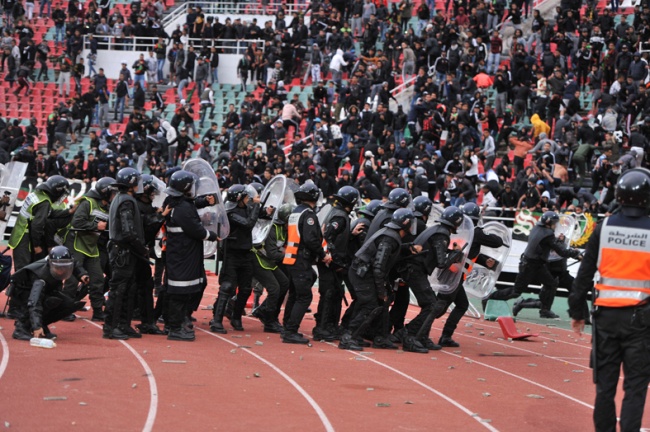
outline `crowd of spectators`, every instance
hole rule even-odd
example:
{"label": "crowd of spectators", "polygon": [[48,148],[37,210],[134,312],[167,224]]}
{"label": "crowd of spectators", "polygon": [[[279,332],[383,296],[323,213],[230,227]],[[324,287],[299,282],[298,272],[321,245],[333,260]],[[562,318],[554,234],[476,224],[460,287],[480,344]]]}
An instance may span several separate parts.
{"label": "crowd of spectators", "polygon": [[[121,39],[141,35],[160,38],[133,66],[124,65],[114,89],[108,89],[100,67],[88,92],[70,99],[49,116],[46,131],[8,121],[0,133],[0,160],[13,158],[29,162],[28,175],[43,177],[55,174],[91,181],[129,164],[159,175],[194,154],[213,163],[224,188],[233,183],[266,182],[276,174],[284,174],[300,183],[312,178],[327,197],[348,183],[357,186],[365,199],[382,199],[395,187],[405,187],[414,195],[425,194],[454,205],[477,200],[490,207],[548,209],[578,205],[590,211],[606,211],[613,198],[613,186],[622,171],[647,164],[650,147],[650,100],[647,95],[648,63],[644,43],[650,36],[650,5],[648,1],[618,15],[591,2],[561,0],[553,19],[546,19],[526,1],[449,2],[444,9],[431,2],[353,0],[349,2],[311,1],[309,25],[299,12],[286,22],[283,9],[264,24],[227,19],[224,23],[191,7],[186,24],[167,36],[159,24],[162,2],[141,4],[127,20],[92,0],[83,8],[69,8],[63,32],[57,29],[57,41],[66,42],[61,55],[73,71],[80,63],[78,37],[94,32],[93,46],[101,50],[102,35],[111,34]],[[258,90],[246,94],[241,105],[224,108],[222,123],[213,123],[220,54],[229,49],[211,47],[218,40],[250,40],[237,69],[243,84],[253,83]],[[14,45],[2,56],[2,66],[14,63],[5,76],[38,59],[38,54],[23,54],[41,43],[30,38],[28,17],[8,11],[5,0],[7,30],[1,44]],[[174,116],[169,122],[162,116],[167,104],[156,86],[168,82],[179,87]],[[91,149],[66,162],[60,155],[85,130],[90,133]],[[112,135],[107,123],[111,114],[122,120],[129,99],[133,105],[124,134]],[[310,76],[312,92],[305,106],[290,89]],[[398,105],[392,90],[403,81],[413,84],[414,96]],[[33,137],[47,133],[48,148],[33,150]],[[181,89],[193,80],[197,90],[186,100]],[[118,94],[112,111],[109,103],[110,92]],[[151,111],[144,110],[147,97],[155,103]],[[171,66],[169,77],[162,74],[166,60]]]}

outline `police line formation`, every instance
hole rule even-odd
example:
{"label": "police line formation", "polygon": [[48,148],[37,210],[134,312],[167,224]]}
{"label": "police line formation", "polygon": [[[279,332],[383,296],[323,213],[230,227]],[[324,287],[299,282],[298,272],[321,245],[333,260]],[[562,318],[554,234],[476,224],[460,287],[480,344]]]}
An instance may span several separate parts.
{"label": "police line formation", "polygon": [[[10,287],[9,316],[15,319],[14,339],[55,338],[47,326],[61,319],[71,320],[89,295],[93,321],[103,322],[103,338],[111,339],[141,338],[143,334],[166,335],[169,340],[194,341],[193,312],[198,309],[207,281],[203,258],[218,255],[219,293],[213,307],[212,332],[227,333],[224,317],[235,331],[244,331],[242,319],[248,299],[255,290],[252,315],[261,321],[264,332],[280,334],[283,343],[309,344],[300,327],[313,299],[312,288],[318,278],[319,301],[312,333],[314,340],[337,341],[341,350],[396,349],[400,343],[404,351],[421,353],[459,345],[452,335],[469,306],[466,284],[485,302],[518,298],[513,309],[515,315],[523,308],[539,308],[541,318],[557,318],[551,309],[558,282],[567,277],[566,257],[582,260],[568,299],[573,328],[580,333],[589,317],[587,292],[595,292],[592,366],[598,387],[594,420],[602,425],[616,425],[614,398],[622,362],[625,368],[626,397],[621,418],[623,430],[639,429],[649,380],[648,362],[638,367],[639,357],[650,345],[650,170],[637,168],[626,171],[616,185],[617,210],[597,226],[583,253],[568,246],[570,241],[557,231],[560,215],[552,211],[545,212],[529,236],[514,286],[496,290],[495,283],[512,241],[507,230],[490,229],[482,223],[480,207],[474,203],[443,208],[423,195],[414,199],[401,187],[391,191],[386,201],[361,202],[358,189],[344,185],[327,205],[318,188],[311,180],[299,186],[279,175],[266,184],[233,185],[225,192],[225,203],[212,167],[204,160],[193,158],[167,176],[167,183],[131,168],[122,168],[114,178],[102,178],[70,208],[64,203],[70,186],[64,177],[52,176],[26,197],[10,237],[15,269]],[[437,343],[430,338],[432,324],[453,305]],[[415,318],[405,324],[411,289],[421,310]],[[538,299],[520,297],[531,281],[543,285]],[[473,275],[478,268],[484,276],[478,286]],[[342,304],[348,304],[345,287],[353,299],[343,313]],[[263,302],[258,304],[263,290],[267,291]],[[131,327],[135,315],[141,324]],[[596,270],[600,275],[594,287]]]}

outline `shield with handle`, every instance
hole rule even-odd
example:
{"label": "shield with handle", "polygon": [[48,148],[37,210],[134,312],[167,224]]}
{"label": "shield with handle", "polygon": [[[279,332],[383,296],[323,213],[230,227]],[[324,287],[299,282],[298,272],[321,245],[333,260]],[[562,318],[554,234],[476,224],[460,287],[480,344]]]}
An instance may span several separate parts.
{"label": "shield with handle", "polygon": [[[473,262],[469,262],[469,270],[464,283],[464,288],[468,294],[481,299],[487,298],[494,290],[500,273],[509,254],[512,243],[512,235],[510,230],[503,224],[495,221],[486,223],[482,228],[484,233],[490,235],[495,235],[501,238],[503,242],[502,246],[498,248],[493,248],[483,245],[480,250],[479,254]],[[487,263],[490,258],[494,263]]]}
{"label": "shield with handle", "polygon": [[464,216],[463,221],[456,233],[451,235],[449,249],[458,249],[457,258],[449,268],[443,269],[436,268],[429,278],[429,281],[433,290],[440,294],[452,294],[457,288],[463,275],[464,267],[473,239],[474,231],[474,224],[468,216]]}
{"label": "shield with handle", "polygon": [[28,164],[23,162],[10,162],[4,165],[0,164],[0,233],[4,234],[16,202],[25,174]]}
{"label": "shield with handle", "polygon": [[277,217],[277,210],[284,204],[295,202],[292,191],[289,187],[287,178],[283,175],[278,175],[271,179],[264,189],[261,194],[260,201],[261,205],[260,216],[267,214],[267,208],[273,208],[273,212],[270,216],[258,219],[252,232],[253,244],[256,245],[262,244],[265,240],[273,223]]}
{"label": "shield with handle", "polygon": [[[214,170],[208,162],[202,159],[197,159],[193,158],[186,161],[183,165],[183,169],[196,175],[198,179],[196,186],[196,197],[211,195],[215,197],[215,204],[198,210],[199,216],[204,227],[208,230],[217,233],[219,238],[224,239],[229,235],[230,229],[227,215],[222,196]],[[214,242],[204,241],[204,256],[209,257],[213,255],[217,252],[218,242]]]}
{"label": "shield with handle", "polygon": [[[562,234],[564,237],[564,242],[565,248],[568,248],[573,237],[574,233],[576,229],[577,223],[576,219],[570,215],[561,214],[559,217],[559,221],[556,226],[555,231],[555,236],[558,237]],[[554,251],[552,249],[548,259],[549,262],[562,260],[563,258]]]}
{"label": "shield with handle", "polygon": [[442,214],[444,210],[443,206],[439,204],[433,204],[430,214],[427,220],[427,227],[430,227],[438,223]]}

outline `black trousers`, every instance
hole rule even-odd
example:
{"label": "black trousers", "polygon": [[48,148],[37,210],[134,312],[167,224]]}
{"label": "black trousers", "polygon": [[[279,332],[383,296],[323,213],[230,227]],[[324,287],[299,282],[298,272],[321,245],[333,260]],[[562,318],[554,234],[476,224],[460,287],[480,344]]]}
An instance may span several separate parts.
{"label": "black trousers", "polygon": [[135,277],[137,290],[136,301],[140,311],[140,321],[145,324],[152,324],[155,322],[154,317],[154,312],[153,291],[154,285],[152,275],[151,266],[146,262],[138,260],[135,264]]}
{"label": "black trousers", "polygon": [[[491,294],[489,298],[495,300],[506,300],[519,297],[532,281],[547,287],[546,290],[551,290],[555,292],[558,286],[555,277],[549,271],[547,267],[547,263],[543,261],[533,260],[529,260],[522,257],[519,266],[519,272],[517,275],[514,286],[498,290]],[[543,294],[540,291],[540,300]]]}
{"label": "black trousers", "polygon": [[225,256],[219,280],[220,285],[226,282],[230,282],[232,286],[237,288],[236,294],[237,298],[235,304],[232,319],[241,319],[248,299],[252,293],[253,261],[254,257],[252,252],[248,250],[244,250],[228,249]]}
{"label": "black trousers", "polygon": [[277,318],[279,309],[278,305],[284,298],[289,288],[289,280],[279,268],[272,270],[263,268],[258,260],[255,256],[253,259],[253,277],[267,290],[267,296],[265,301],[259,306],[266,316]]}
{"label": "black trousers", "polygon": [[175,331],[180,330],[184,321],[189,315],[191,313],[194,294],[193,293],[185,294],[180,294],[176,293],[172,294],[168,293],[166,296],[167,308],[168,312],[166,318],[166,325],[170,330]]}
{"label": "black trousers", "polygon": [[389,313],[390,322],[395,332],[396,331],[404,327],[405,319],[409,304],[410,298],[409,286],[405,284],[400,284],[396,292],[394,301]]}
{"label": "black trousers", "polygon": [[[42,326],[47,326],[64,318],[77,311],[78,309],[73,299],[60,291],[48,291],[46,286],[46,292],[43,299]],[[30,293],[30,289],[17,289],[15,295],[15,305],[18,318],[16,321],[16,326],[21,326],[28,331],[33,331],[28,306],[28,301]]]}
{"label": "black trousers", "polygon": [[[379,306],[380,304],[372,273],[367,274],[363,277],[359,277],[354,269],[351,268],[348,273],[349,280],[354,287],[356,298],[356,302],[353,313],[348,327],[349,331],[353,333],[359,329],[366,320],[369,314]],[[371,324],[371,328],[363,333],[369,333],[381,336],[387,336],[388,332],[389,320],[388,313],[386,312],[377,317],[375,321]]]}
{"label": "black trousers", "polygon": [[423,326],[427,318],[433,310],[434,306],[437,302],[436,296],[428,281],[428,275],[423,271],[417,268],[413,267],[404,275],[405,280],[417,299],[420,310],[418,315],[406,325],[407,332],[414,337],[421,329],[422,330],[421,334],[428,336],[429,335],[432,322],[428,324],[428,328],[422,329]]}
{"label": "black trousers", "polygon": [[332,331],[336,331],[338,327],[342,309],[341,304],[344,296],[342,281],[342,273],[335,270],[319,262],[318,266],[319,288],[319,300],[317,312],[314,316],[316,321],[316,326],[322,329]]}
{"label": "black trousers", "polygon": [[436,305],[436,318],[441,317],[452,303],[455,305],[446,322],[443,328],[442,336],[451,337],[458,325],[461,319],[467,311],[469,307],[469,302],[462,281],[458,288],[452,294],[439,294],[438,300],[441,305]]}
{"label": "black trousers", "polygon": [[624,432],[640,430],[648,387],[650,383],[650,328],[639,327],[631,323],[635,308],[608,308],[600,307],[594,322],[597,342],[596,355],[598,377],[596,387],[596,397],[593,417],[596,432],[616,431],[617,420],[615,398],[620,372],[622,364],[624,374],[623,389],[625,393],[620,414],[620,430]]}
{"label": "black trousers", "polygon": [[296,264],[298,265],[287,266],[290,280],[289,296],[285,308],[285,329],[290,332],[297,332],[304,317],[313,299],[312,288],[316,280],[316,272],[309,266]]}
{"label": "black trousers", "polygon": [[136,258],[127,250],[118,246],[114,246],[109,249],[109,259],[112,271],[112,275],[109,285],[109,296],[106,304],[105,329],[109,329],[126,326],[130,326],[134,307],[134,299],[136,291],[135,280],[135,262]]}

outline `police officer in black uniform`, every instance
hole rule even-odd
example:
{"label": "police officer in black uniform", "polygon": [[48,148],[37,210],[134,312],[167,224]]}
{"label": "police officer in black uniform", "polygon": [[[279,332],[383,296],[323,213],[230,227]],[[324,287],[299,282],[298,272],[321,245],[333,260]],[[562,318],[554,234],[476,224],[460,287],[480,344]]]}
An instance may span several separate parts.
{"label": "police officer in black uniform", "polygon": [[[443,293],[438,296],[438,299],[441,304],[435,306],[440,308],[436,316],[437,319],[444,314],[452,302],[454,305],[454,309],[449,315],[446,321],[440,338],[438,344],[444,347],[459,347],[458,343],[452,339],[453,334],[460,320],[467,311],[469,307],[469,301],[463,285],[463,279],[462,277],[458,287],[453,293]],[[473,221],[474,227],[474,233],[472,243],[469,250],[468,257],[469,261],[475,261],[487,268],[494,268],[498,263],[493,259],[484,255],[480,254],[481,247],[486,246],[492,248],[498,248],[503,246],[503,241],[499,236],[492,234],[486,234],[479,225],[481,218],[481,209],[476,203],[465,203],[460,210]],[[470,267],[466,263],[465,268]]]}
{"label": "police officer in black uniform", "polygon": [[419,246],[424,252],[415,256],[407,258],[400,268],[400,275],[406,283],[413,291],[421,308],[420,313],[403,328],[394,333],[393,340],[401,341],[405,351],[420,353],[426,353],[430,350],[440,350],[441,346],[433,342],[429,337],[430,329],[437,312],[435,308],[439,301],[429,283],[429,277],[436,268],[447,269],[456,261],[457,254],[453,251],[448,250],[451,236],[463,222],[463,215],[461,210],[453,206],[445,208],[438,223],[426,229],[414,239],[413,244]]}
{"label": "police officer in black uniform", "polygon": [[[246,303],[252,292],[252,277],[254,256],[252,250],[252,231],[257,221],[260,211],[260,198],[257,194],[249,205],[250,195],[245,186],[237,183],[229,188],[226,199],[226,207],[230,228],[230,232],[228,238],[224,240],[224,260],[219,279],[220,288],[219,293],[214,305],[214,317],[210,324],[212,332],[227,333],[222,323],[228,301],[236,294],[236,299],[230,323],[235,330],[240,331],[244,330],[241,319]],[[274,211],[269,207],[270,212]]]}
{"label": "police officer in black uniform", "polygon": [[[151,258],[155,258],[154,247],[156,237],[164,222],[164,218],[171,209],[159,209],[152,206],[153,198],[162,191],[162,181],[158,182],[152,175],[142,174],[143,192],[135,196],[143,224],[145,244],[149,250]],[[162,335],[165,333],[155,325],[153,295],[154,283],[150,264],[144,260],[137,260],[135,264],[136,282],[137,289],[136,300],[140,314],[141,323],[135,326],[142,334]]]}
{"label": "police officer in black uniform", "polygon": [[167,235],[167,248],[165,264],[167,313],[165,317],[165,322],[168,329],[168,340],[192,341],[196,338],[190,319],[191,313],[197,306],[197,297],[201,297],[207,284],[204,264],[203,241],[217,241],[218,234],[204,228],[196,208],[216,203],[214,196],[196,198],[195,175],[183,169],[172,174],[166,192],[168,196],[163,204]]}
{"label": "police officer in black uniform", "polygon": [[596,284],[596,296],[594,304],[591,366],[594,370],[594,379],[596,390],[593,418],[596,431],[617,431],[617,414],[615,399],[622,365],[624,373],[623,387],[625,394],[620,412],[620,431],[640,431],[650,376],[650,229],[650,169],[636,168],[624,172],[617,182],[615,196],[621,207],[620,212],[609,217],[599,223],[590,238],[585,249],[585,254],[569,297],[570,314],[574,331],[581,335],[585,323],[584,304],[597,270],[601,275]]}
{"label": "police officer in black uniform", "polygon": [[145,243],[142,220],[138,208],[137,202],[134,197],[136,193],[142,193],[142,179],[140,173],[132,167],[123,168],[117,173],[115,186],[118,190],[118,194],[114,197],[109,210],[109,240],[108,251],[112,274],[109,284],[109,296],[107,301],[104,328],[104,338],[123,340],[130,337],[140,338],[141,334],[131,327],[135,293],[136,293],[135,276],[136,260],[148,260],[148,252]]}
{"label": "police officer in black uniform", "polygon": [[353,315],[348,328],[342,335],[339,345],[340,349],[362,350],[364,343],[361,338],[369,326],[374,326],[375,334],[372,347],[384,349],[393,349],[397,347],[388,339],[389,327],[388,307],[390,303],[389,294],[389,273],[402,253],[404,247],[413,253],[421,252],[422,248],[418,246],[403,245],[402,240],[414,222],[414,216],[410,209],[397,209],[393,214],[390,222],[366,240],[363,246],[357,253],[348,272],[349,278],[354,288],[357,297]]}
{"label": "police officer in black uniform", "polygon": [[312,267],[316,263],[321,262],[327,265],[332,262],[332,258],[323,248],[323,235],[314,209],[320,196],[320,192],[317,186],[311,181],[306,181],[294,194],[298,205],[289,217],[287,245],[283,262],[288,270],[291,282],[288,300],[285,306],[285,328],[281,338],[284,343],[301,344],[306,344],[310,342],[298,332],[301,323],[313,297],[312,287],[316,280],[316,274]]}
{"label": "police officer in black uniform", "polygon": [[339,320],[341,316],[341,304],[344,296],[343,279],[343,274],[347,272],[351,261],[347,250],[351,238],[360,235],[364,227],[358,224],[354,230],[350,230],[350,213],[359,202],[359,191],[351,186],[343,186],[334,196],[334,204],[322,223],[323,233],[332,261],[328,266],[323,263],[317,263],[319,282],[319,296],[318,311],[314,316],[316,323],[313,333],[313,339],[331,341],[339,338]]}
{"label": "police officer in black uniform", "polygon": [[392,214],[398,209],[407,207],[411,202],[410,194],[404,188],[395,188],[389,193],[387,201],[382,204],[382,209],[376,213],[366,234],[366,237],[369,238],[391,221]]}
{"label": "police officer in black uniform", "polygon": [[[404,327],[404,323],[410,300],[410,291],[408,285],[402,281],[398,284],[398,288],[395,294],[395,299],[390,311],[390,319],[393,331],[398,331]],[[407,243],[413,242],[415,238],[427,228],[427,222],[433,206],[432,202],[428,197],[420,196],[414,199],[412,203],[413,212],[415,217],[415,223],[418,224],[414,233],[412,229],[404,238],[402,242]],[[390,339],[395,342],[394,338]]]}
{"label": "police officer in black uniform", "polygon": [[515,304],[515,308],[540,308],[540,317],[548,317],[553,299],[548,293],[555,292],[558,283],[548,269],[547,264],[549,255],[552,249],[560,256],[577,258],[581,255],[578,250],[566,247],[564,243],[564,236],[555,237],[554,229],[559,220],[559,215],[552,211],[546,211],[542,216],[529,235],[527,246],[520,259],[519,270],[513,287],[498,290],[491,294],[489,299],[498,300],[506,300],[519,297],[532,281],[536,281],[549,289],[545,292],[540,292],[539,299],[521,299]]}
{"label": "police officer in black uniform", "polygon": [[14,289],[14,299],[17,317],[13,334],[13,339],[24,340],[29,340],[33,337],[38,338],[56,338],[54,334],[49,331],[48,325],[56,322],[82,308],[85,302],[76,302],[62,292],[62,282],[73,274],[84,283],[88,283],[89,279],[87,274],[80,266],[76,265],[68,249],[63,246],[57,246],[52,248],[48,256],[24,267],[12,275],[12,282]]}

